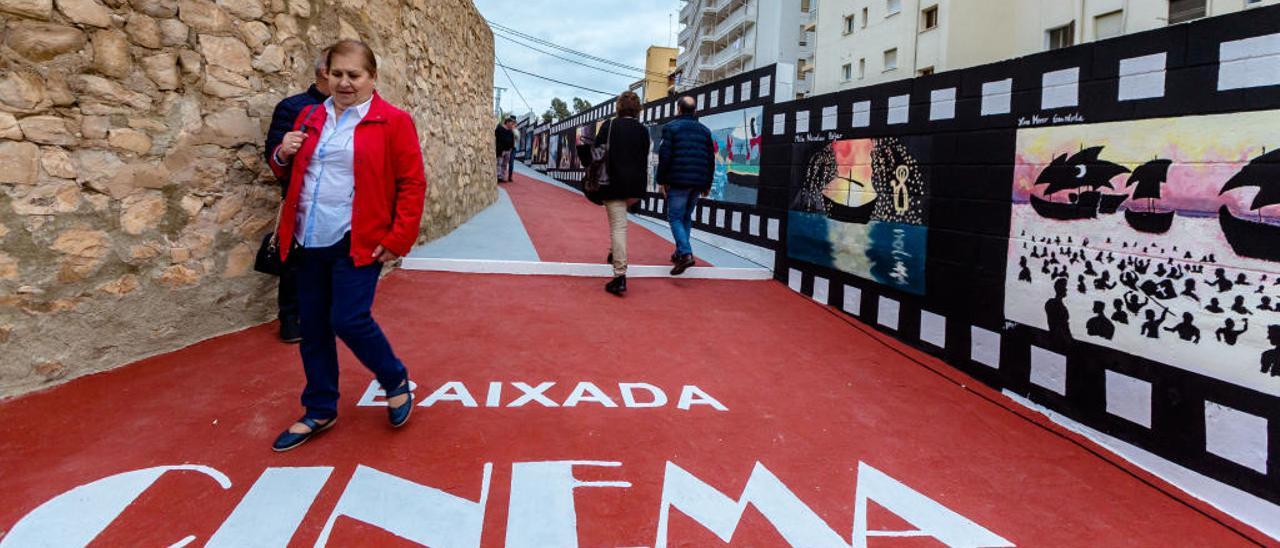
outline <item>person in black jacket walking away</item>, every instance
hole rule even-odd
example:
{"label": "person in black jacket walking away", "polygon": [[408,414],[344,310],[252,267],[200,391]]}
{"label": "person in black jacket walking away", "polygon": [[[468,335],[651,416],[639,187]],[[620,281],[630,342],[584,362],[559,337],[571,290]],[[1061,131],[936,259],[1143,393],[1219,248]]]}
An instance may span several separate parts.
{"label": "person in black jacket walking away", "polygon": [[[327,99],[330,93],[327,66],[327,48],[314,63],[314,83],[303,93],[291,96],[280,101],[274,110],[264,150],[267,161],[276,163],[281,166],[289,166],[292,160],[284,161],[274,157],[274,153],[283,140],[284,135],[293,129],[293,124],[302,110],[312,105],[319,105]],[[297,289],[297,272],[293,265],[285,264],[281,272],[278,289],[278,316],[280,323],[279,335],[282,341],[292,343],[301,342],[301,330],[299,320]],[[287,178],[281,178],[282,199],[287,194],[289,182]]]}
{"label": "person in black jacket walking away", "polygon": [[513,116],[509,116],[495,130],[497,170],[497,178],[499,182],[510,182],[512,175],[512,159],[515,143],[514,127],[517,119]]}
{"label": "person in black jacket walking away", "polygon": [[611,228],[611,250],[608,261],[612,264],[614,278],[606,284],[605,290],[620,297],[626,290],[628,209],[645,196],[648,177],[648,159],[651,142],[647,128],[637,120],[642,107],[638,94],[628,91],[620,94],[616,107],[617,116],[602,123],[592,141],[591,146],[580,146],[577,151],[584,165],[589,165],[592,159],[591,148],[608,145],[605,169],[608,180],[592,198],[603,202]]}
{"label": "person in black jacket walking away", "polygon": [[677,276],[695,264],[690,243],[692,220],[698,199],[707,195],[712,185],[715,165],[714,142],[710,130],[694,117],[696,103],[692,97],[686,96],[678,100],[678,117],[663,127],[656,178],[667,201],[667,214],[676,249],[672,257],[674,266],[670,273]]}

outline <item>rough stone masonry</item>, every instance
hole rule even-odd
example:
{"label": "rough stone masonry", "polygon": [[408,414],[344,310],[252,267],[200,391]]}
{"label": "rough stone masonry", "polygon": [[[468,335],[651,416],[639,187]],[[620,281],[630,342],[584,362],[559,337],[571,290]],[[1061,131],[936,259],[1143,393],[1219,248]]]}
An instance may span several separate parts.
{"label": "rough stone masonry", "polygon": [[429,190],[421,240],[443,235],[496,199],[491,137],[492,35],[470,1],[443,0],[0,0],[0,297],[0,398],[161,353],[274,318],[274,279],[251,271],[260,237],[270,229],[281,192],[262,160],[262,142],[276,101],[306,88],[319,49],[342,37],[368,41],[379,55],[379,92],[414,116],[425,153]]}

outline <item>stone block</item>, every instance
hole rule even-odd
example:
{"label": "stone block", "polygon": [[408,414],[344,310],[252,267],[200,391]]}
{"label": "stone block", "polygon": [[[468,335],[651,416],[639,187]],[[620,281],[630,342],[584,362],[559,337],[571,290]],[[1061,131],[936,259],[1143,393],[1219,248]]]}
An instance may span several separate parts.
{"label": "stone block", "polygon": [[72,145],[79,141],[68,126],[68,120],[58,116],[44,115],[24,117],[18,121],[26,140],[36,143],[52,145]]}
{"label": "stone block", "polygon": [[134,13],[129,16],[126,31],[133,43],[146,48],[155,49],[162,47],[163,43],[162,31],[156,19],[141,13]]}
{"label": "stone block", "polygon": [[0,170],[0,183],[34,184],[38,175],[38,160],[40,156],[39,148],[34,143],[24,142],[0,141],[0,164],[6,168]]}
{"label": "stone block", "polygon": [[137,11],[156,18],[172,18],[178,14],[178,2],[175,0],[130,0],[130,4],[133,9]]}
{"label": "stone block", "polygon": [[95,27],[106,28],[112,25],[111,10],[96,0],[57,0],[56,4],[59,11],[73,23]]}
{"label": "stone block", "polygon": [[48,176],[75,180],[77,173],[75,166],[71,160],[69,155],[64,149],[52,147],[44,150],[41,157],[41,165]]}
{"label": "stone block", "polygon": [[160,90],[174,90],[180,87],[181,81],[178,70],[177,55],[171,52],[164,52],[144,58],[140,61],[145,73]]}
{"label": "stone block", "polygon": [[148,192],[143,194],[135,194],[124,199],[120,219],[121,230],[127,234],[138,235],[155,228],[163,217],[167,209],[166,203],[163,194],[156,192]]}
{"label": "stone block", "polygon": [[251,73],[253,69],[250,49],[241,41],[235,38],[202,34],[199,38],[201,52],[207,64],[214,66],[218,66],[242,75]]}
{"label": "stone block", "polygon": [[132,69],[132,61],[129,49],[129,43],[125,34],[116,30],[100,30],[94,32],[92,40],[94,52],[94,68],[100,73],[117,78],[123,78],[129,75]]}
{"label": "stone block", "polygon": [[243,20],[254,20],[262,18],[266,14],[266,10],[261,0],[218,0],[217,4],[231,14]]}
{"label": "stone block", "polygon": [[0,139],[13,140],[23,140],[23,135],[20,126],[16,118],[11,113],[0,112]]}
{"label": "stone block", "polygon": [[232,18],[221,8],[209,0],[179,0],[179,18],[186,24],[198,32],[205,33],[223,33],[231,30]]}
{"label": "stone block", "polygon": [[20,112],[35,112],[46,99],[45,92],[46,88],[44,80],[40,75],[32,71],[22,70],[0,70],[0,102]]}
{"label": "stone block", "polygon": [[7,13],[30,18],[44,20],[49,20],[52,14],[53,6],[52,0],[0,0],[0,12]]}
{"label": "stone block", "polygon": [[161,44],[164,46],[181,46],[187,43],[189,32],[188,26],[177,19],[165,19],[158,22],[161,34]]}
{"label": "stone block", "polygon": [[60,24],[25,21],[17,21],[10,24],[6,31],[6,44],[25,58],[37,62],[46,61],[63,54],[78,51],[86,44],[85,34],[75,27]]}
{"label": "stone block", "polygon": [[111,129],[108,135],[108,143],[115,148],[139,154],[145,154],[150,151],[152,144],[152,140],[146,133],[132,129],[127,128]]}

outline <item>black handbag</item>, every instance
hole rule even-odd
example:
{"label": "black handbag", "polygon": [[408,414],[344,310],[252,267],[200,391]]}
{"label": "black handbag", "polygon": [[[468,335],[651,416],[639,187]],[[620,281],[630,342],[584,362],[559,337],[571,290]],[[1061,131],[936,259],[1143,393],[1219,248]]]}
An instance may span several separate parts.
{"label": "black handbag", "polygon": [[[275,217],[275,223],[271,232],[264,236],[255,258],[254,270],[268,275],[280,276],[285,268],[284,262],[281,258],[278,239],[279,226],[285,198],[282,198]],[[300,129],[305,132],[307,127],[306,122],[314,111],[319,105],[313,105],[305,111],[295,129]]]}
{"label": "black handbag", "polygon": [[617,118],[608,121],[609,127],[605,143],[601,145],[592,144],[590,151],[591,155],[591,162],[586,171],[584,178],[584,193],[591,202],[602,205],[603,200],[598,196],[602,189],[610,184],[607,169],[609,153],[612,142],[611,134]]}

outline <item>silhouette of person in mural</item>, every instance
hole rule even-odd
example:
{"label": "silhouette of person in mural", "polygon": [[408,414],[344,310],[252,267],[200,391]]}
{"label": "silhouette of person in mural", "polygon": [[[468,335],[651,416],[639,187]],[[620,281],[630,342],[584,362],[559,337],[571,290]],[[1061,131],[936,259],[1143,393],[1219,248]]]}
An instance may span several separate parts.
{"label": "silhouette of person in mural", "polygon": [[1181,295],[1188,297],[1198,302],[1201,302],[1196,292],[1196,280],[1188,277],[1184,282],[1184,287]]}
{"label": "silhouette of person in mural", "polygon": [[1134,292],[1126,292],[1125,297],[1125,303],[1130,313],[1136,314],[1149,303],[1150,299],[1144,296]]}
{"label": "silhouette of person in mural", "polygon": [[1120,276],[1120,283],[1131,289],[1136,290],[1138,289],[1138,285],[1139,275],[1135,272],[1131,270],[1125,270]]}
{"label": "silhouette of person in mural", "polygon": [[1223,313],[1225,309],[1221,308],[1219,300],[1215,297],[1211,297],[1209,303],[1205,308],[1208,311],[1214,313]]}
{"label": "silhouette of person in mural", "polygon": [[1085,265],[1085,269],[1084,274],[1090,276],[1097,276],[1098,274],[1094,269],[1092,261],[1087,261],[1086,259]]}
{"label": "silhouette of person in mural", "polygon": [[1168,271],[1163,263],[1159,264],[1158,263],[1155,273],[1156,276],[1163,277],[1167,275]]}
{"label": "silhouette of person in mural", "polygon": [[1101,337],[1110,340],[1114,336],[1115,324],[1105,316],[1106,306],[1103,301],[1094,301],[1093,306],[1093,311],[1095,315],[1086,322],[1086,330],[1089,335]]}
{"label": "silhouette of person in mural", "polygon": [[1215,337],[1220,341],[1233,346],[1236,344],[1239,336],[1248,330],[1248,318],[1244,318],[1242,328],[1236,331],[1234,319],[1228,318],[1224,322],[1224,326],[1215,331]]}
{"label": "silhouette of person in mural", "polygon": [[1223,293],[1231,290],[1234,284],[1225,276],[1225,272],[1223,268],[1218,268],[1214,270],[1216,278],[1212,281],[1206,282],[1206,285],[1217,287],[1219,292]]}
{"label": "silhouette of person in mural", "polygon": [[1260,310],[1273,311],[1270,297],[1264,295],[1261,299],[1261,303],[1256,308]]}
{"label": "silhouette of person in mural", "polygon": [[1146,321],[1141,325],[1141,334],[1149,338],[1158,339],[1161,325],[1167,319],[1169,312],[1165,307],[1157,319],[1153,310],[1148,308],[1145,312]]}
{"label": "silhouette of person in mural", "polygon": [[1111,281],[1109,270],[1103,270],[1100,276],[1094,280],[1094,285],[1095,289],[1102,291],[1113,289],[1117,284]]}
{"label": "silhouette of person in mural", "polygon": [[1159,283],[1149,279],[1143,281],[1140,288],[1144,294],[1163,300],[1171,299],[1177,296],[1177,293],[1169,280],[1161,280]]}
{"label": "silhouette of person in mural", "polygon": [[1050,275],[1051,271],[1050,267],[1050,263],[1048,261],[1044,261],[1042,264],[1041,273],[1046,275]]}
{"label": "silhouette of person in mural", "polygon": [[1064,277],[1055,280],[1054,286],[1055,296],[1047,301],[1044,305],[1049,332],[1060,341],[1068,341],[1072,339],[1069,322],[1069,313],[1064,301],[1068,292],[1067,281]]}
{"label": "silhouette of person in mural", "polygon": [[1239,273],[1235,282],[1236,285],[1244,286],[1253,285],[1247,281],[1247,275],[1244,273]]}
{"label": "silhouette of person in mural", "polygon": [[1111,318],[1115,323],[1128,324],[1128,314],[1124,308],[1122,299],[1118,298],[1113,300],[1114,313],[1112,313]]}
{"label": "silhouette of person in mural", "polygon": [[1251,315],[1252,313],[1245,304],[1244,297],[1239,295],[1235,297],[1231,310],[1236,313],[1242,315]]}
{"label": "silhouette of person in mural", "polygon": [[1177,333],[1180,338],[1185,341],[1189,341],[1198,344],[1200,341],[1201,334],[1199,328],[1193,324],[1193,315],[1189,312],[1184,312],[1182,316],[1182,322],[1170,328],[1165,328],[1165,331]]}
{"label": "silhouette of person in mural", "polygon": [[1031,272],[1027,264],[1027,257],[1020,257],[1020,271],[1018,277],[1019,281],[1032,282]]}
{"label": "silhouette of person in mural", "polygon": [[1274,348],[1264,351],[1261,356],[1261,372],[1265,374],[1269,372],[1271,376],[1280,376],[1280,325],[1270,325],[1268,328],[1268,333],[1267,337],[1268,341]]}
{"label": "silhouette of person in mural", "polygon": [[1085,280],[1085,276],[1082,274],[1078,275],[1077,286],[1077,291],[1082,294],[1088,294],[1087,286]]}

